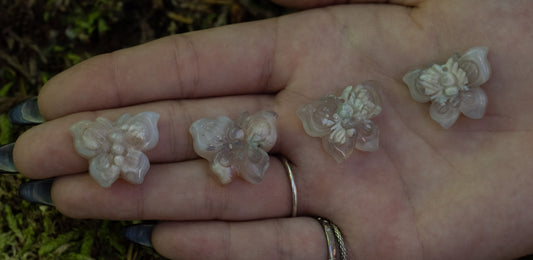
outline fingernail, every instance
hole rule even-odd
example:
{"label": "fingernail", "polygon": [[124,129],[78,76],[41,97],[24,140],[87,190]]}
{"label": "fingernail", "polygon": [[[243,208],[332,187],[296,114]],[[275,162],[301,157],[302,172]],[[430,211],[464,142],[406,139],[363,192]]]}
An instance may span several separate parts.
{"label": "fingernail", "polygon": [[39,124],[45,122],[39,111],[37,100],[37,96],[32,98],[28,99],[9,110],[8,115],[9,121],[13,124]]}
{"label": "fingernail", "polygon": [[14,164],[13,159],[13,151],[14,143],[10,143],[12,144],[8,144],[1,146],[0,147],[0,173],[16,173],[17,171]]}
{"label": "fingernail", "polygon": [[139,224],[135,225],[132,225],[125,228],[124,232],[124,236],[129,240],[135,243],[145,246],[149,247],[153,247],[151,242],[152,232],[155,225],[153,224]]}
{"label": "fingernail", "polygon": [[21,184],[19,188],[19,196],[23,199],[29,202],[36,203],[49,206],[54,206],[51,197],[51,190],[54,179],[52,178],[47,179],[31,181]]}

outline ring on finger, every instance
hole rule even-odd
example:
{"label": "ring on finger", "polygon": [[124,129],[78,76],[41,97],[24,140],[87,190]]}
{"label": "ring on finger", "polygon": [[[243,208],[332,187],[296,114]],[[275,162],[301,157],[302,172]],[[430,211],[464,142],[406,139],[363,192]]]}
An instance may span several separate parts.
{"label": "ring on finger", "polygon": [[324,230],[325,235],[328,249],[328,260],[336,260],[338,259],[343,260],[347,260],[347,255],[343,237],[341,232],[337,225],[331,221],[325,218],[321,217],[316,217],[316,218],[322,226]]}
{"label": "ring on finger", "polygon": [[292,204],[291,217],[296,217],[297,215],[297,208],[298,204],[297,191],[293,173],[289,162],[286,158],[282,156],[280,159],[281,159],[282,163],[285,168],[287,172],[291,188],[292,198]]}

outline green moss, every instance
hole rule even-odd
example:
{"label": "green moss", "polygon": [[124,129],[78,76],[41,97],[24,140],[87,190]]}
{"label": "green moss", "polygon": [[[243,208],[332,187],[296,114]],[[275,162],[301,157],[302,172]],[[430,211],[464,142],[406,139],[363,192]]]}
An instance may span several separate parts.
{"label": "green moss", "polygon": [[94,243],[95,236],[95,232],[93,230],[89,230],[84,232],[84,236],[82,241],[81,244],[80,255],[90,257],[91,255],[92,248]]}
{"label": "green moss", "polygon": [[12,81],[11,82],[7,82],[5,85],[0,88],[0,96],[5,97],[8,93],[11,88],[14,84],[16,82]]}
{"label": "green moss", "polygon": [[12,138],[12,127],[10,123],[6,114],[2,114],[1,116],[0,114],[0,144],[6,144],[11,142]]}
{"label": "green moss", "polygon": [[38,251],[38,255],[41,256],[49,256],[52,252],[57,251],[53,254],[57,254],[60,255],[61,253],[66,251],[72,244],[71,242],[78,239],[79,237],[79,233],[76,229],[67,233],[62,234],[58,235],[55,239],[50,240],[43,244],[41,246]]}

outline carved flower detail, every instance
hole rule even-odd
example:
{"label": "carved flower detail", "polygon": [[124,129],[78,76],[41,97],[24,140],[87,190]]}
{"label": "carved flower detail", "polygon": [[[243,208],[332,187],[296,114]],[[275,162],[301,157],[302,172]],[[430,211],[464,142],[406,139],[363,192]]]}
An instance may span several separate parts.
{"label": "carved flower detail", "polygon": [[484,91],[479,87],[489,79],[491,71],[487,58],[488,48],[484,47],[476,47],[469,50],[462,56],[456,55],[452,57],[443,65],[434,64],[425,69],[418,69],[411,71],[404,76],[403,80],[407,85],[413,98],[417,101],[423,103],[431,101],[430,112],[431,118],[436,121],[444,128],[448,128],[453,125],[461,113],[470,118],[478,119],[483,117],[487,103],[487,97]]}
{"label": "carved flower detail", "polygon": [[368,81],[354,87],[350,86],[346,87],[340,96],[331,95],[327,95],[300,108],[297,112],[307,134],[313,137],[321,137],[324,148],[339,164],[350,156],[355,148],[362,151],[374,151],[378,149],[379,145],[379,127],[373,122],[370,119],[378,115],[381,111],[381,99],[377,89],[377,83],[372,81]]}
{"label": "carved flower detail", "polygon": [[262,111],[252,115],[244,112],[236,122],[225,116],[220,116],[215,119],[203,118],[196,121],[191,125],[189,131],[193,138],[194,149],[197,154],[210,162],[211,169],[221,183],[224,184],[230,183],[234,175],[238,175],[247,181],[254,184],[261,182],[269,165],[269,157],[267,153],[275,144],[277,139],[277,132],[275,123],[277,118],[277,114],[271,111]]}
{"label": "carved flower detail", "polygon": [[157,124],[160,115],[154,112],[143,112],[132,117],[128,114],[122,115],[116,122],[112,122],[105,118],[99,117],[94,121],[88,121],[86,120],[75,123],[70,129],[73,135],[75,148],[79,154],[85,158],[89,159],[89,171],[91,176],[103,187],[109,187],[120,177],[132,183],[138,184],[142,183],[150,165],[148,158],[142,151],[145,151],[154,148],[158,142],[159,136]]}

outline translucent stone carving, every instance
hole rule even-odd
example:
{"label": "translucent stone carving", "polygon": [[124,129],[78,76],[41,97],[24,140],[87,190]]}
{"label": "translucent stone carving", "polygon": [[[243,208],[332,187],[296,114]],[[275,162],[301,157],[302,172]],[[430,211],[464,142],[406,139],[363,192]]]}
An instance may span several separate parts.
{"label": "translucent stone carving", "polygon": [[99,117],[94,121],[81,121],[72,125],[70,129],[73,135],[75,148],[79,154],[85,158],[89,159],[89,171],[92,177],[103,187],[110,187],[120,176],[126,180],[132,183],[138,184],[142,183],[150,165],[148,158],[142,151],[145,151],[154,148],[158,142],[159,136],[157,125],[159,114],[154,112],[143,112],[132,117],[128,114],[122,115],[116,122],[112,122],[105,118]]}
{"label": "translucent stone carving", "polygon": [[374,151],[378,149],[379,145],[379,127],[373,122],[370,119],[378,115],[381,111],[381,98],[378,91],[377,83],[373,81],[367,81],[354,87],[350,86],[346,87],[340,96],[331,95],[327,95],[318,100],[305,105],[298,110],[297,113],[303,124],[305,130],[308,135],[315,137],[321,137],[324,148],[339,164],[350,156],[355,148],[362,151]]}
{"label": "translucent stone carving", "polygon": [[242,114],[236,122],[225,116],[221,116],[214,119],[203,118],[196,121],[192,124],[189,130],[193,138],[194,148],[195,152],[200,156],[208,160],[212,170],[223,185],[231,182],[233,175],[239,175],[248,182],[255,184],[262,181],[265,172],[269,165],[269,157],[267,153],[275,144],[277,139],[277,132],[275,122],[277,118],[277,114],[271,111],[262,111],[252,115],[246,113]]}
{"label": "translucent stone carving", "polygon": [[408,72],[402,79],[407,85],[414,100],[423,103],[431,101],[430,112],[431,118],[436,121],[444,128],[448,128],[453,125],[461,113],[470,118],[479,119],[483,117],[487,103],[487,97],[484,91],[479,87],[489,79],[491,71],[487,58],[488,48],[484,47],[476,47],[467,51],[464,55],[460,56],[456,54],[452,57],[443,65],[434,64],[425,69],[418,69]]}

